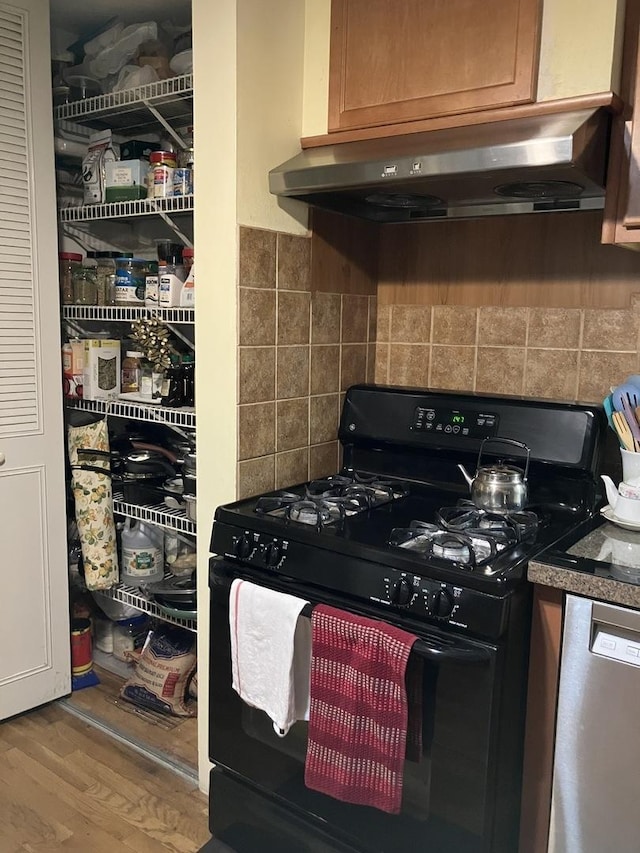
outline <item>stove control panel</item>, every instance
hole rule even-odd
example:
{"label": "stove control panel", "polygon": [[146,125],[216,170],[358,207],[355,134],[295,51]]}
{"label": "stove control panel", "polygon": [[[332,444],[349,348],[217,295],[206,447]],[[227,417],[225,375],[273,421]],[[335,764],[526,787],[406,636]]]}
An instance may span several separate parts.
{"label": "stove control panel", "polygon": [[482,439],[495,436],[497,432],[499,418],[495,412],[481,412],[458,409],[447,409],[439,407],[434,408],[418,406],[414,412],[414,418],[411,430],[441,437],[448,436],[467,437],[477,439]]}
{"label": "stove control panel", "polygon": [[246,531],[242,533],[234,535],[231,539],[229,551],[224,555],[237,558],[248,564],[264,567],[275,570],[282,568],[286,558],[289,544],[286,540],[282,540],[268,535],[250,531]]}
{"label": "stove control panel", "polygon": [[453,626],[467,629],[476,625],[478,609],[482,607],[477,599],[483,595],[472,590],[405,572],[390,570],[382,580],[382,595],[370,595],[370,601],[377,602],[408,612],[414,618],[445,622]]}

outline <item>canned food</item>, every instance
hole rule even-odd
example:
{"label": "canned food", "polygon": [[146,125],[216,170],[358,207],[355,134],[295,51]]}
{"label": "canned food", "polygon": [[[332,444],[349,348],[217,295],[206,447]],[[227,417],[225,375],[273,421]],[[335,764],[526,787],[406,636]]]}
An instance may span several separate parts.
{"label": "canned food", "polygon": [[120,257],[116,259],[115,298],[116,305],[125,306],[143,306],[145,301],[146,277],[148,265],[145,259]]}
{"label": "canned food", "polygon": [[187,196],[193,194],[193,171],[189,168],[177,168],[173,170],[173,196]]}

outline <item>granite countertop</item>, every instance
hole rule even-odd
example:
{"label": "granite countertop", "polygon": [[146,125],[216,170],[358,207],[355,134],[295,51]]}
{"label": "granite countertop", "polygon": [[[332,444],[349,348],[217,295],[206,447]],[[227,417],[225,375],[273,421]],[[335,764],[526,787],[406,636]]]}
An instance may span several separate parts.
{"label": "granite countertop", "polygon": [[578,531],[541,554],[528,565],[527,576],[530,581],[610,603],[623,605],[640,609],[640,533],[623,529],[607,521],[601,515],[580,526]]}

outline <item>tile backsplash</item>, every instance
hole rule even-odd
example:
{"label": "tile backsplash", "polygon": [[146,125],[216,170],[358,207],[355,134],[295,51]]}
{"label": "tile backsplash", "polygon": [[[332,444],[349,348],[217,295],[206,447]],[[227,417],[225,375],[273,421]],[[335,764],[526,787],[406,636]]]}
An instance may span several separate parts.
{"label": "tile backsplash", "polygon": [[341,292],[313,292],[311,278],[311,238],[245,227],[240,228],[238,426],[239,431],[238,494],[239,498],[335,472],[339,465],[338,424],[343,390],[353,383],[374,379],[375,365],[376,296]]}
{"label": "tile backsplash", "polygon": [[509,394],[587,402],[601,402],[612,384],[639,370],[640,306],[625,310],[620,309],[487,307],[400,305],[378,305],[378,329],[375,363],[375,381],[384,384],[416,385],[447,389]]}

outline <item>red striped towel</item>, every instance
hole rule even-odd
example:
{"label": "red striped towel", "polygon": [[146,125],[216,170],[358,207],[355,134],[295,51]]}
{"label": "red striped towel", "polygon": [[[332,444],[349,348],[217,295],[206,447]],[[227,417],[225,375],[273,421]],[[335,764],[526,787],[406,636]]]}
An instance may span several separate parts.
{"label": "red striped towel", "polygon": [[403,769],[407,740],[408,709],[405,673],[411,648],[417,637],[386,623],[357,616],[323,605],[317,605],[312,614],[311,700],[305,773],[305,784],[310,788],[346,802],[374,807],[393,814],[400,813],[403,781]]}

